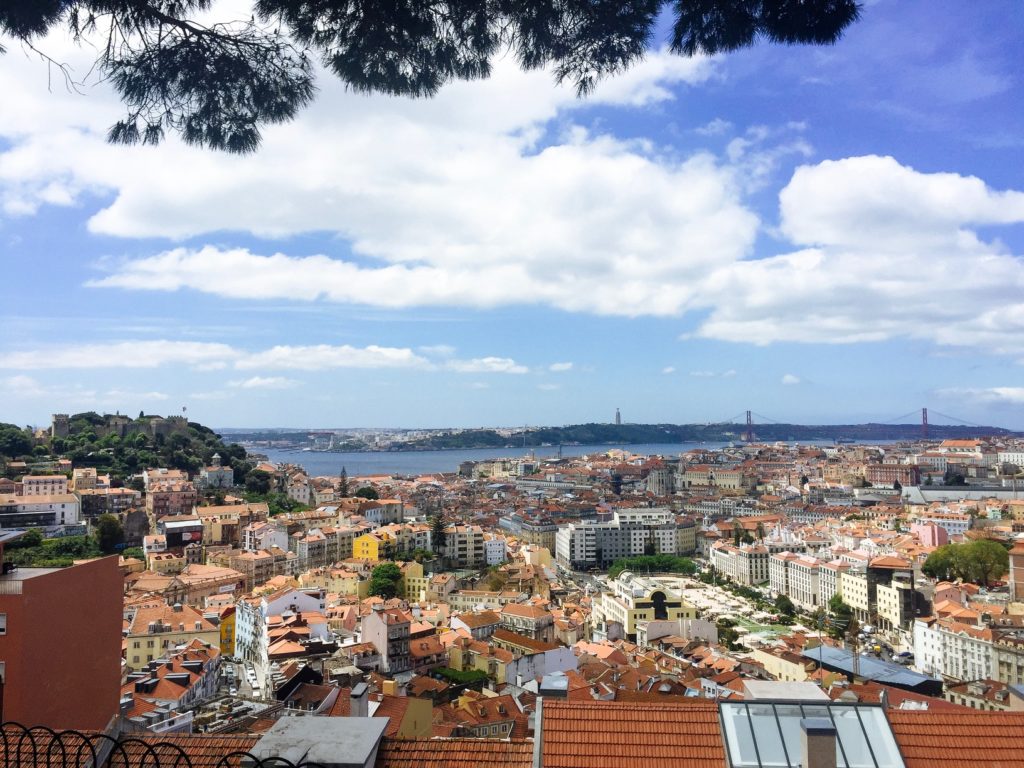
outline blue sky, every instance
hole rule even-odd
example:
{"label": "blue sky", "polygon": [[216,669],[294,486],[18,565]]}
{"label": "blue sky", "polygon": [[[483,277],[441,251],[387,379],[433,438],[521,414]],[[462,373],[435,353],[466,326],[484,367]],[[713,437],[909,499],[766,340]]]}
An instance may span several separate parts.
{"label": "blue sky", "polygon": [[[750,409],[777,420],[810,423],[888,420],[924,406],[969,421],[1024,429],[1024,103],[1019,63],[1024,44],[1024,6],[1015,2],[878,1],[834,48],[757,48],[717,59],[683,60],[654,46],[646,61],[581,102],[544,73],[524,74],[502,61],[490,81],[453,85],[432,101],[355,96],[321,75],[319,100],[293,123],[267,130],[262,152],[243,159],[189,149],[172,140],[156,149],[109,147],[101,137],[120,112],[116,99],[99,83],[78,94],[47,88],[47,68],[13,44],[0,66],[0,245],[4,302],[0,311],[0,421],[43,424],[54,411],[181,412],[212,426],[469,426],[609,421],[618,406],[628,422],[719,421]],[[43,48],[85,70],[87,55],[56,35]]]}

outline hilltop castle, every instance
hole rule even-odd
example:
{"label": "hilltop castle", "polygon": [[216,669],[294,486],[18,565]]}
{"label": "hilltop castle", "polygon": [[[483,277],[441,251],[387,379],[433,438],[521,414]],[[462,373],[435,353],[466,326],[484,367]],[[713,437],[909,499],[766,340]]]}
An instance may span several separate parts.
{"label": "hilltop castle", "polygon": [[[168,417],[146,416],[140,419],[134,419],[120,414],[104,415],[105,422],[94,427],[99,438],[112,434],[122,438],[136,434],[144,434],[151,438],[161,435],[166,437],[176,433],[186,433],[188,428],[188,419],[184,416],[173,415]],[[51,437],[67,437],[70,433],[70,416],[66,414],[54,414],[52,418]]]}

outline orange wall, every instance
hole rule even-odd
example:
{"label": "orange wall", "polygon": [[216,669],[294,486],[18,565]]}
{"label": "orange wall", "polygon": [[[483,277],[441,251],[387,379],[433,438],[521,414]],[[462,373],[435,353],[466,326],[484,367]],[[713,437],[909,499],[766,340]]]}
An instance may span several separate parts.
{"label": "orange wall", "polygon": [[7,612],[7,634],[0,637],[0,659],[5,662],[6,679],[3,694],[3,719],[61,729],[103,729],[117,712],[120,686],[122,607],[123,584],[116,555],[24,580],[22,595],[0,595],[0,612]]}

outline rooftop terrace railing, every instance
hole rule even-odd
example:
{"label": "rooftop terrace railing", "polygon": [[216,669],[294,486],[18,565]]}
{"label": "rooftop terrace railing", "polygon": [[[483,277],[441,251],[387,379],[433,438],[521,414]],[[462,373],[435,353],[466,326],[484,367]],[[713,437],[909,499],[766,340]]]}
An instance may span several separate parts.
{"label": "rooftop terrace railing", "polygon": [[[0,768],[134,768],[327,768],[320,763],[302,760],[297,762],[274,756],[260,758],[248,751],[233,749],[226,745],[221,753],[216,742],[211,742],[210,737],[179,736],[173,741],[161,741],[159,735],[149,738],[139,735],[113,736],[107,733],[85,732],[74,730],[56,730],[43,726],[28,726],[9,720],[0,726]],[[191,737],[196,739],[194,746],[187,743]]]}

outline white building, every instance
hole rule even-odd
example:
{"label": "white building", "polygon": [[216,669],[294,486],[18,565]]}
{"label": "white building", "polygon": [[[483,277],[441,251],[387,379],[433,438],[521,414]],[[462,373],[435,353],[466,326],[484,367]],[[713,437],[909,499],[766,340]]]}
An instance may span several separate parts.
{"label": "white building", "polygon": [[720,543],[712,547],[710,554],[713,567],[721,574],[740,584],[751,586],[765,583],[769,581],[769,563],[770,559],[769,550],[763,546],[742,544],[738,547],[728,544]]}
{"label": "white building", "polygon": [[80,501],[75,495],[66,493],[61,495],[44,496],[40,495],[30,496],[16,496],[8,495],[0,496],[0,528],[52,527],[78,524],[80,519]]}
{"label": "white building", "polygon": [[913,626],[915,665],[921,672],[957,681],[970,681],[996,678],[995,657],[991,629],[957,623],[949,619],[939,619],[929,617],[916,619]]}
{"label": "white building", "polygon": [[507,549],[505,540],[503,536],[492,534],[484,534],[484,541],[485,561],[487,566],[499,565],[507,560]]}
{"label": "white building", "polygon": [[[283,616],[286,612],[301,613],[322,613],[326,607],[326,590],[299,590],[292,588],[286,588],[267,595],[239,600],[236,606],[235,641],[235,655],[245,661],[252,662],[262,679],[269,671],[269,641],[267,629],[269,616]],[[326,622],[322,626],[326,631]],[[325,636],[319,639],[329,639]]]}

